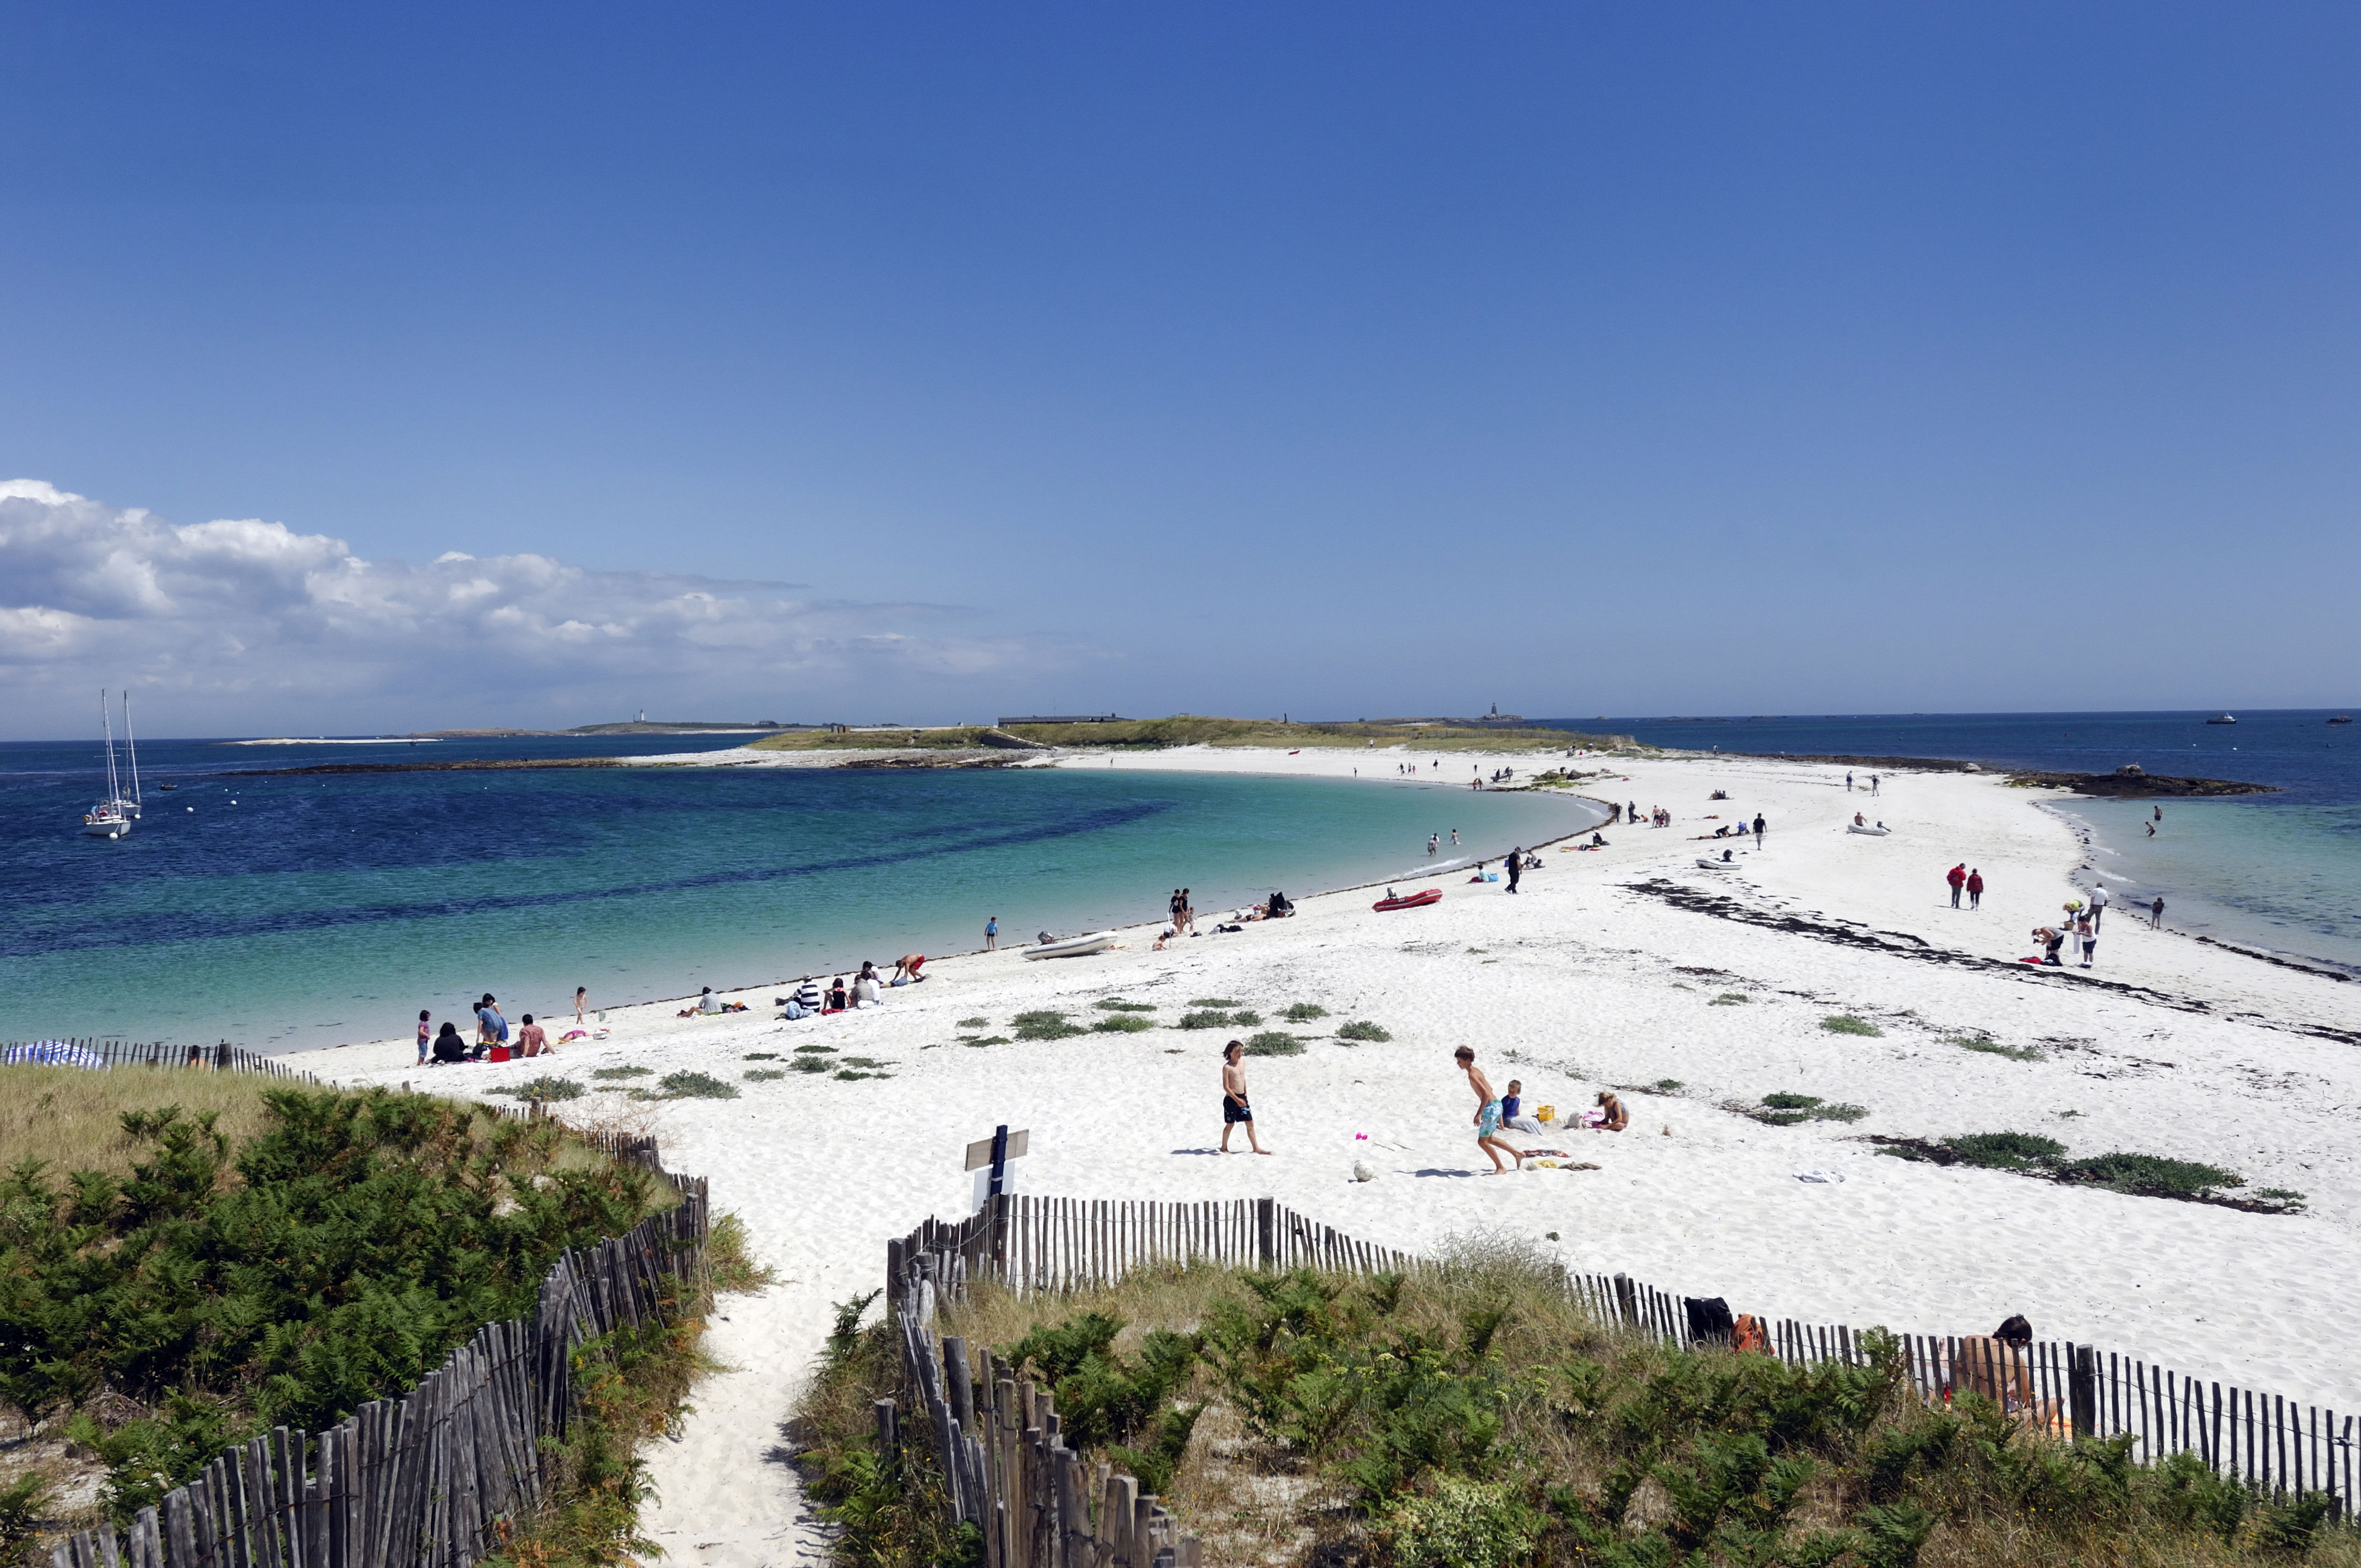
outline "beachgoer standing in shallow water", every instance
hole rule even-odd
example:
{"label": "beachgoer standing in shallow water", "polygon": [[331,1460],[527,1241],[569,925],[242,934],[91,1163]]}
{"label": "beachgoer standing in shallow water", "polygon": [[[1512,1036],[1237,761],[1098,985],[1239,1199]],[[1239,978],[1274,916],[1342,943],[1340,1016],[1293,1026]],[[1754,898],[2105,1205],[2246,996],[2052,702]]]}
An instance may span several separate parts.
{"label": "beachgoer standing in shallow water", "polygon": [[1230,1153],[1229,1141],[1233,1127],[1241,1124],[1246,1125],[1253,1153],[1268,1155],[1272,1152],[1260,1146],[1248,1097],[1242,1060],[1245,1048],[1243,1041],[1234,1039],[1224,1047],[1223,1091],[1224,1129],[1221,1143],[1221,1152]]}
{"label": "beachgoer standing in shallow water", "polygon": [[1472,1121],[1477,1129],[1477,1143],[1492,1160],[1496,1173],[1504,1173],[1508,1168],[1499,1159],[1500,1151],[1505,1150],[1516,1158],[1521,1168],[1523,1153],[1497,1136],[1501,1124],[1502,1106],[1486,1077],[1475,1065],[1475,1054],[1471,1047],[1462,1046],[1455,1053],[1455,1060],[1463,1070],[1478,1103],[1478,1108]]}
{"label": "beachgoer standing in shallow water", "polygon": [[997,926],[996,916],[988,917],[984,932],[984,944],[986,951],[996,951]]}
{"label": "beachgoer standing in shallow water", "polygon": [[1427,855],[1431,857],[1437,853],[1439,845],[1439,839],[1437,835],[1431,833],[1426,851]]}

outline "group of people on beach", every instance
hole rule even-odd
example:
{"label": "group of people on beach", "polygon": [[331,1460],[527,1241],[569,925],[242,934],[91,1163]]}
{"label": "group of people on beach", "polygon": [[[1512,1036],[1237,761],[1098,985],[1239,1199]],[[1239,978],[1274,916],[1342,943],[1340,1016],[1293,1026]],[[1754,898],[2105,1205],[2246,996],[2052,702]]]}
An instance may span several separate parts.
{"label": "group of people on beach", "polygon": [[[1487,1076],[1477,1065],[1474,1048],[1463,1046],[1455,1051],[1455,1060],[1477,1098],[1477,1108],[1472,1119],[1477,1145],[1491,1160],[1496,1174],[1510,1169],[1500,1157],[1505,1151],[1519,1166],[1536,1151],[1517,1148],[1499,1136],[1504,1127],[1534,1135],[1547,1132],[1540,1119],[1523,1111],[1521,1080],[1510,1080],[1505,1094],[1496,1094]],[[1245,1042],[1233,1038],[1223,1047],[1222,1096],[1224,1127],[1219,1147],[1222,1154],[1231,1153],[1230,1140],[1235,1128],[1245,1125],[1252,1153],[1267,1156],[1274,1152],[1260,1144],[1243,1064]],[[1629,1127],[1629,1113],[1613,1091],[1600,1091],[1597,1096],[1596,1108],[1577,1120],[1568,1118],[1561,1126],[1617,1134]]]}
{"label": "group of people on beach", "polygon": [[910,953],[898,958],[890,972],[882,974],[873,961],[864,960],[850,980],[843,974],[835,975],[824,987],[812,973],[802,977],[795,992],[777,1001],[783,1021],[826,1015],[881,1005],[884,991],[911,985],[925,978],[921,970],[928,960],[925,954]]}
{"label": "group of people on beach", "polygon": [[[497,1061],[555,1054],[544,1025],[530,1013],[524,1014],[512,1042],[510,1025],[494,995],[488,992],[469,1010],[475,1015],[476,1037],[472,1045],[462,1037],[455,1022],[446,1018],[436,1029],[431,1010],[420,1010],[416,1026],[417,1063],[422,1066],[439,1066],[482,1060]],[[574,1001],[577,1028],[586,1028],[587,987],[577,987]]]}

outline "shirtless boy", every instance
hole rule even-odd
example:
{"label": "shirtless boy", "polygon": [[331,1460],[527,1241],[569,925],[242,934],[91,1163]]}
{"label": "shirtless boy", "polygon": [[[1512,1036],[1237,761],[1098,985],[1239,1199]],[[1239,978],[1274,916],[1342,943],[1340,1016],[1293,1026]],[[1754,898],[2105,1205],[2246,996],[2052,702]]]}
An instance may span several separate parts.
{"label": "shirtless boy", "polygon": [[1253,1153],[1266,1155],[1272,1152],[1260,1146],[1248,1099],[1242,1060],[1245,1043],[1234,1039],[1224,1047],[1223,1091],[1224,1130],[1220,1146],[1223,1153],[1230,1153],[1229,1141],[1234,1125],[1246,1124]]}
{"label": "shirtless boy", "polygon": [[1477,1143],[1492,1160],[1496,1173],[1505,1173],[1508,1168],[1500,1160],[1500,1151],[1505,1150],[1518,1160],[1521,1168],[1523,1152],[1498,1138],[1501,1116],[1501,1103],[1482,1071],[1477,1068],[1473,1049],[1463,1046],[1455,1052],[1455,1059],[1464,1071],[1478,1102],[1478,1108],[1472,1120],[1477,1128]]}

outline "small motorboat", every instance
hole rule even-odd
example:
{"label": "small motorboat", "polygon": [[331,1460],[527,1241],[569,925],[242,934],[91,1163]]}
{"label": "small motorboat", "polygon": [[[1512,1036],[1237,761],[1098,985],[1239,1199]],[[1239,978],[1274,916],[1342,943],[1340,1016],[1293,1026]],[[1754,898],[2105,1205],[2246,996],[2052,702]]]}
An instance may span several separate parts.
{"label": "small motorboat", "polygon": [[1117,944],[1114,933],[1102,933],[1052,939],[1026,949],[1024,955],[1028,959],[1039,959],[1087,956],[1106,950]]}
{"label": "small motorboat", "polygon": [[2205,723],[2209,725],[2235,725],[2238,721],[2233,714],[2224,713],[2206,719]]}
{"label": "small motorboat", "polygon": [[1892,830],[1881,822],[1872,827],[1860,824],[1847,824],[1847,832],[1867,836],[1889,836]]}
{"label": "small motorboat", "polygon": [[1430,887],[1407,895],[1390,895],[1376,902],[1372,906],[1374,912],[1388,912],[1420,907],[1438,903],[1443,895],[1441,888]]}
{"label": "small motorboat", "polygon": [[2333,726],[2339,725],[2348,725],[2354,722],[2352,717],[2340,715],[2328,718],[2325,723]]}
{"label": "small motorboat", "polygon": [[1737,870],[1737,862],[1730,859],[1714,859],[1701,856],[1697,861],[1697,866],[1702,869],[1723,870]]}
{"label": "small motorboat", "polygon": [[158,787],[161,791],[175,791],[179,786],[174,783],[159,783]]}

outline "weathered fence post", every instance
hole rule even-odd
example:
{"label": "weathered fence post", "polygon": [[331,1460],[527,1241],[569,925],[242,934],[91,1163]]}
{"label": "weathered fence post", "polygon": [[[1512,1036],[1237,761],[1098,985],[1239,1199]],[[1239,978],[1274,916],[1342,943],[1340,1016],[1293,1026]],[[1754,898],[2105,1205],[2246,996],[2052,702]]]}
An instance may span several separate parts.
{"label": "weathered fence post", "polygon": [[1619,1315],[1626,1326],[1637,1326],[1640,1320],[1636,1285],[1628,1276],[1619,1273],[1613,1277],[1613,1286]]}
{"label": "weathered fence post", "polygon": [[1278,1259],[1276,1206],[1275,1198],[1256,1199],[1257,1256],[1259,1266],[1265,1268],[1275,1267]]}
{"label": "weathered fence post", "polygon": [[2097,1373],[2095,1350],[2088,1345],[2070,1346],[2070,1361],[2069,1378],[2072,1437],[2081,1439],[2095,1436],[2097,1408]]}

